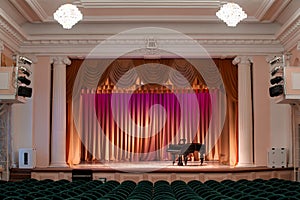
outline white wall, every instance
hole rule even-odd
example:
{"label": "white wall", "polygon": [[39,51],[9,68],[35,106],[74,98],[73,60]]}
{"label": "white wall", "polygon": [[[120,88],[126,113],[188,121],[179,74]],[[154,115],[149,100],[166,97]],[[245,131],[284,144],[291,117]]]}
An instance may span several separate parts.
{"label": "white wall", "polygon": [[50,112],[51,114],[50,107],[50,96],[51,72],[50,57],[38,57],[35,66],[35,74],[34,89],[33,104],[34,102],[32,121],[34,122],[33,127],[33,145],[36,149],[37,153],[37,167],[45,167],[49,166],[50,155]]}
{"label": "white wall", "polygon": [[32,64],[31,68],[30,68],[33,73],[30,77],[31,81],[32,81],[30,87],[34,88],[32,97],[28,99],[27,103],[23,104],[14,104],[12,107],[12,133],[13,163],[18,165],[18,150],[21,148],[36,148],[37,152],[37,167],[45,167],[49,165],[49,151],[50,139],[49,141],[50,133],[50,73],[50,61],[49,57],[37,57],[37,63]]}
{"label": "white wall", "polygon": [[282,104],[276,104],[274,100],[271,100],[270,108],[271,110],[270,116],[271,118],[271,136],[270,141],[271,147],[286,148],[288,149],[288,164],[292,166],[292,160],[293,156],[292,151],[292,133],[291,124],[292,126],[291,117],[291,109],[290,105]]}
{"label": "white wall", "polygon": [[266,61],[265,56],[254,56],[253,59],[253,101],[254,109],[253,107],[254,122],[253,120],[254,126],[254,161],[255,165],[260,166],[267,166],[267,152],[271,145],[270,142],[271,135],[270,126],[271,121],[270,116],[270,98],[268,93],[269,87],[269,66]]}
{"label": "white wall", "polygon": [[[32,133],[33,133],[32,129],[33,125],[32,117],[33,105],[33,99],[31,98],[27,98],[27,102],[23,104],[24,103],[14,104],[12,105],[11,126],[12,148],[12,164],[17,166],[18,162],[18,150],[21,148],[32,148],[33,146],[33,137]],[[34,77],[33,75],[30,76],[31,82],[30,86],[28,87],[33,87]],[[34,63],[30,68],[34,75]]]}

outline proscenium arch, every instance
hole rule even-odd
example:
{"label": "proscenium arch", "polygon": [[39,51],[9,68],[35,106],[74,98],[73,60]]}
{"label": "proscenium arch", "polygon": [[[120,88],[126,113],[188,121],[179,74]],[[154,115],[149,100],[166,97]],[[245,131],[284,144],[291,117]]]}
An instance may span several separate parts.
{"label": "proscenium arch", "polygon": [[[163,28],[151,27],[144,27],[125,31],[113,36],[102,42],[95,48],[91,52],[86,58],[77,74],[74,85],[72,99],[72,105],[74,116],[75,127],[80,126],[77,118],[79,110],[75,108],[79,108],[81,89],[86,88],[97,89],[99,82],[99,77],[101,77],[107,68],[109,66],[117,59],[133,52],[144,52],[145,47],[144,40],[150,35],[154,35],[160,42],[158,48],[162,52],[168,52],[179,58],[183,58],[193,66],[201,75],[208,88],[225,88],[223,82],[221,75],[206,50],[194,40],[182,33],[172,30]],[[128,40],[132,41],[131,45],[124,46],[121,42],[116,42],[117,41]],[[85,77],[87,71],[93,71],[92,76],[87,80]],[[171,37],[173,41],[178,41],[178,44],[169,43],[167,42]],[[222,127],[225,120],[225,113],[221,118]],[[209,78],[211,73],[215,75],[213,79]],[[201,62],[196,58],[202,58]],[[213,142],[216,144],[218,138]],[[95,112],[94,117],[97,117]],[[221,117],[219,116],[211,116],[214,117]],[[212,149],[208,149],[209,152]]]}

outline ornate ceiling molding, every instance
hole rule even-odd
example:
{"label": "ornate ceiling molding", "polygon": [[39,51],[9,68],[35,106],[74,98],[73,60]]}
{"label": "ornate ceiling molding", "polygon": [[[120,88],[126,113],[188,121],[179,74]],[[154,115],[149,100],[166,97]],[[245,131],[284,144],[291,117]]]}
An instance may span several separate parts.
{"label": "ornate ceiling molding", "polygon": [[104,0],[100,1],[88,0],[78,0],[74,2],[73,3],[84,8],[100,8],[150,8],[183,8],[181,7],[188,8],[216,8],[220,7],[221,3],[221,1],[211,0],[192,0],[194,1],[186,0],[166,0],[162,1],[146,0],[141,1],[139,0]]}
{"label": "ornate ceiling molding", "polygon": [[259,9],[257,11],[255,15],[256,18],[260,20],[262,20],[265,15],[270,7],[273,5],[275,0],[264,0],[261,5]]}
{"label": "ornate ceiling molding", "polygon": [[[204,44],[219,45],[280,45],[280,41],[271,39],[195,39],[200,45]],[[24,42],[22,46],[26,46],[26,48],[37,45],[95,45],[99,44],[105,40],[91,39],[84,40],[80,39],[72,39],[70,40],[33,40]],[[143,40],[125,39],[124,37],[124,40],[120,39],[116,40],[111,39],[108,41],[112,44],[122,44],[126,45],[135,44],[145,43],[145,41]],[[168,43],[185,44],[189,42],[189,40],[178,40],[174,39],[162,40],[157,39],[157,41],[161,44]]]}
{"label": "ornate ceiling molding", "polygon": [[[244,35],[235,34],[225,35],[221,33],[219,34],[210,35],[198,33],[189,33],[190,37],[194,38],[200,44],[205,46],[215,55],[221,55],[222,53],[231,55],[235,53],[239,54],[240,52],[250,54],[257,54],[258,52],[264,54],[271,54],[289,50],[295,47],[300,39],[300,8],[281,28],[276,35],[267,34],[265,35],[243,34]],[[0,8],[0,40],[4,41],[5,45],[9,47],[14,51],[22,53],[33,53],[45,55],[50,55],[55,54],[59,51],[64,53],[69,52],[73,55],[86,55],[95,46],[111,35],[98,35],[94,38],[91,36],[81,34],[69,35],[60,34],[54,37],[50,35],[46,37],[42,36],[26,35],[23,30],[5,11]],[[35,0],[28,0],[32,7],[35,7],[35,12],[42,12],[38,15],[45,20],[45,12],[44,15]],[[94,1],[82,1],[82,3],[91,3]],[[117,41],[117,43],[126,43],[126,39],[123,41]],[[270,2],[273,0],[265,0],[265,2]],[[201,1],[195,1],[199,3]]]}
{"label": "ornate ceiling molding", "polygon": [[[168,39],[156,39],[158,46],[158,50],[161,47],[168,47],[171,49],[175,49],[189,57],[196,57],[202,55],[196,55],[193,49],[187,47],[193,43],[197,42],[211,57],[231,57],[237,55],[262,55],[277,54],[283,51],[283,48],[279,41],[268,39],[270,40],[257,40],[253,39],[249,40],[226,40],[222,39],[218,40],[214,39],[213,40],[205,39],[188,40]],[[32,53],[38,55],[67,55],[72,57],[75,56],[85,57],[86,56],[100,45],[100,48],[107,48],[106,55],[100,55],[106,57],[114,56],[114,54],[118,55],[120,51],[126,49],[130,46],[141,49],[145,48],[145,40],[129,39],[120,39],[114,40],[112,39],[108,41],[98,40],[47,40],[33,41],[24,43],[20,49],[23,53]],[[172,57],[172,55],[162,51],[160,57]],[[144,55],[139,55],[134,52],[126,56],[137,56],[141,57]]]}
{"label": "ornate ceiling molding", "polygon": [[39,17],[41,21],[46,21],[46,20],[48,17],[47,13],[44,10],[36,0],[27,0],[26,2]]}
{"label": "ornate ceiling molding", "polygon": [[27,20],[30,22],[41,21],[46,18],[47,15],[36,1],[29,1],[9,0],[11,4],[13,4],[16,8],[22,15]]}
{"label": "ornate ceiling molding", "polygon": [[273,22],[279,15],[291,1],[292,0],[264,0],[261,4],[255,15],[254,15],[256,19],[260,20],[258,21]]}
{"label": "ornate ceiling molding", "polygon": [[0,38],[1,39],[5,42],[5,45],[10,47],[12,48],[16,48],[16,47],[21,45],[27,38],[26,34],[22,31],[21,27],[16,23],[15,23],[13,19],[8,16],[5,11],[3,11],[0,7],[0,29],[3,35],[3,38]]}
{"label": "ornate ceiling molding", "polygon": [[[220,21],[214,16],[178,16],[172,15],[164,16],[158,15],[160,16],[95,16],[97,17],[86,16],[83,21],[90,22],[128,22],[178,22],[215,22]],[[250,17],[247,21],[257,21],[257,20]]]}
{"label": "ornate ceiling molding", "polygon": [[275,37],[277,39],[284,45],[286,50],[289,51],[297,45],[297,41],[300,40],[300,7],[289,19],[276,34]]}

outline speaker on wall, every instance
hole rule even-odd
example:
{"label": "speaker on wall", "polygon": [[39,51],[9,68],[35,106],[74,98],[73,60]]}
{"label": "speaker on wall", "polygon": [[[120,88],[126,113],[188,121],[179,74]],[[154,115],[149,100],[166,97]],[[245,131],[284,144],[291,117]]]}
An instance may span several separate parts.
{"label": "speaker on wall", "polygon": [[30,169],[35,168],[36,164],[36,150],[33,148],[21,148],[23,149],[19,149],[19,168],[25,168]]}

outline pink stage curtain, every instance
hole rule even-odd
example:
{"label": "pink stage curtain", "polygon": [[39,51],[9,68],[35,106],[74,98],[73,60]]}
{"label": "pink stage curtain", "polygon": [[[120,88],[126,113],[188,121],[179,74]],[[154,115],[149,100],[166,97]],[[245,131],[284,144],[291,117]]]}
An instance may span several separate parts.
{"label": "pink stage curtain", "polygon": [[[82,94],[82,114],[81,118],[83,126],[81,128],[81,139],[86,149],[84,156],[84,160],[94,160],[105,161],[109,160],[118,161],[151,161],[170,160],[170,156],[166,149],[170,143],[178,143],[180,139],[185,138],[187,142],[191,142],[204,143],[206,134],[208,130],[211,117],[211,96],[208,92],[190,93],[186,92],[178,93],[154,93],[147,92],[143,93],[104,93],[100,94],[90,93],[86,93]],[[155,105],[160,105],[165,109],[155,109]],[[92,119],[95,111],[97,119]],[[200,114],[196,114],[195,110],[199,110]],[[196,101],[192,101],[194,97]]]}

